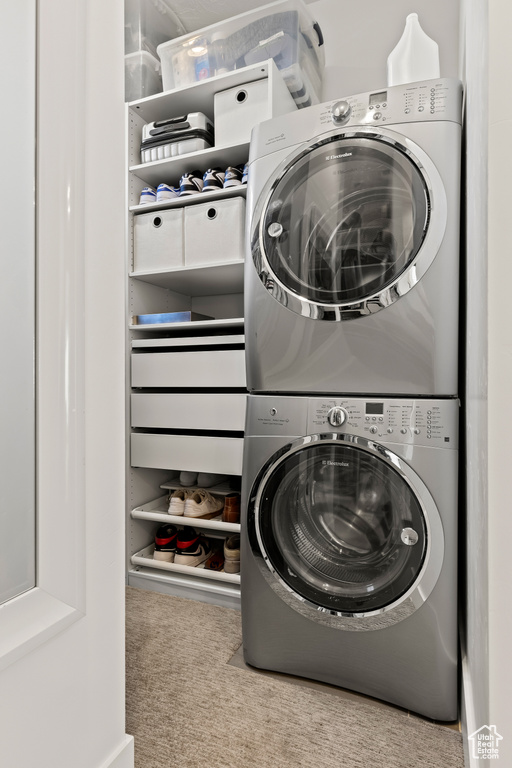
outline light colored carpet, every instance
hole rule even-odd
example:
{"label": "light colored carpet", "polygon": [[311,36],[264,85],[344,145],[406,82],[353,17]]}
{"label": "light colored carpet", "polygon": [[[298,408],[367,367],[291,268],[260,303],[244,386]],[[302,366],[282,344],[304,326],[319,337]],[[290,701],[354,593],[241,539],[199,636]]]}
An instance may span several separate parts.
{"label": "light colored carpet", "polygon": [[440,765],[446,768],[463,768],[462,738],[458,732],[364,697],[343,695],[328,686],[297,684],[294,679],[279,675],[261,674],[244,666],[242,662],[229,663],[242,642],[240,615],[237,611],[133,588],[127,588],[127,732],[135,737],[135,768],[429,768]]}

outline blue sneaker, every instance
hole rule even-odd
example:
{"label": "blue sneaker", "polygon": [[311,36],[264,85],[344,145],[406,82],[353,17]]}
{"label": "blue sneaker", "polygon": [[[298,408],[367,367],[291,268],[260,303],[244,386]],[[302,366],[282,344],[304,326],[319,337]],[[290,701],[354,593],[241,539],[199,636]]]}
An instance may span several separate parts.
{"label": "blue sneaker", "polygon": [[150,204],[156,202],[156,192],[154,188],[150,187],[144,187],[141,192],[139,204]]}
{"label": "blue sneaker", "polygon": [[242,185],[247,184],[248,180],[248,178],[249,168],[248,163],[245,163],[243,170],[242,181]]}
{"label": "blue sneaker", "polygon": [[162,202],[174,199],[178,197],[180,190],[176,188],[170,186],[164,183],[160,183],[157,189],[156,196],[156,202]]}
{"label": "blue sneaker", "polygon": [[222,190],[225,176],[225,172],[218,168],[213,168],[206,171],[203,177],[203,187],[202,192],[215,191]]}
{"label": "blue sneaker", "polygon": [[185,196],[195,194],[201,192],[203,188],[203,175],[200,171],[196,170],[191,172],[190,172],[183,175],[180,181],[180,196]]}

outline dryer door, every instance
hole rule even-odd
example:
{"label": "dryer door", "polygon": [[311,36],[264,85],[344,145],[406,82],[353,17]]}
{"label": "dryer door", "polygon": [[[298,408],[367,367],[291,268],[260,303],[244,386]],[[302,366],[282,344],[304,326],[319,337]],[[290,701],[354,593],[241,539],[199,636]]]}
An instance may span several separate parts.
{"label": "dryer door", "polygon": [[342,320],[382,309],[410,290],[430,265],[441,243],[446,224],[446,199],[442,182],[430,159],[412,142],[384,131],[378,134],[362,130],[358,132],[338,134],[302,148],[278,169],[258,204],[251,234],[252,250],[256,268],[266,288],[279,301],[299,314],[326,320]]}
{"label": "dryer door", "polygon": [[280,597],[298,611],[318,620],[319,614],[328,613],[335,625],[351,629],[377,629],[402,620],[423,604],[437,581],[443,560],[444,540],[441,522],[434,501],[420,478],[399,458],[382,447],[363,438],[346,435],[316,435],[294,442],[266,465],[251,495],[253,505],[249,511],[250,537],[266,577]]}

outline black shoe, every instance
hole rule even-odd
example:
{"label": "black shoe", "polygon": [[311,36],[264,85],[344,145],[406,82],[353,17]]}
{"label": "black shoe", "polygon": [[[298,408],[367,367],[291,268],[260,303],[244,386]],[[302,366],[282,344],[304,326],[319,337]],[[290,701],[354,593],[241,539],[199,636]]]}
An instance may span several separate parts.
{"label": "black shoe", "polygon": [[168,562],[174,562],[177,543],[178,530],[174,525],[164,524],[157,529],[155,536],[155,547],[153,559]]}

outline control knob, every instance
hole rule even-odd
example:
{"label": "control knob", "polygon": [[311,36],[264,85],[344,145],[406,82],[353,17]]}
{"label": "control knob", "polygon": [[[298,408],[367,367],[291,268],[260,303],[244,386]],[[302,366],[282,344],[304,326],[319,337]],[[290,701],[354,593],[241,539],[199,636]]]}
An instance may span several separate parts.
{"label": "control knob", "polygon": [[334,103],[331,108],[331,117],[334,124],[339,125],[345,123],[349,119],[351,112],[351,107],[349,103],[345,100],[341,100]]}
{"label": "control knob", "polygon": [[335,406],[328,411],[327,417],[328,423],[332,426],[338,427],[344,424],[347,419],[347,414],[345,410],[339,406]]}

